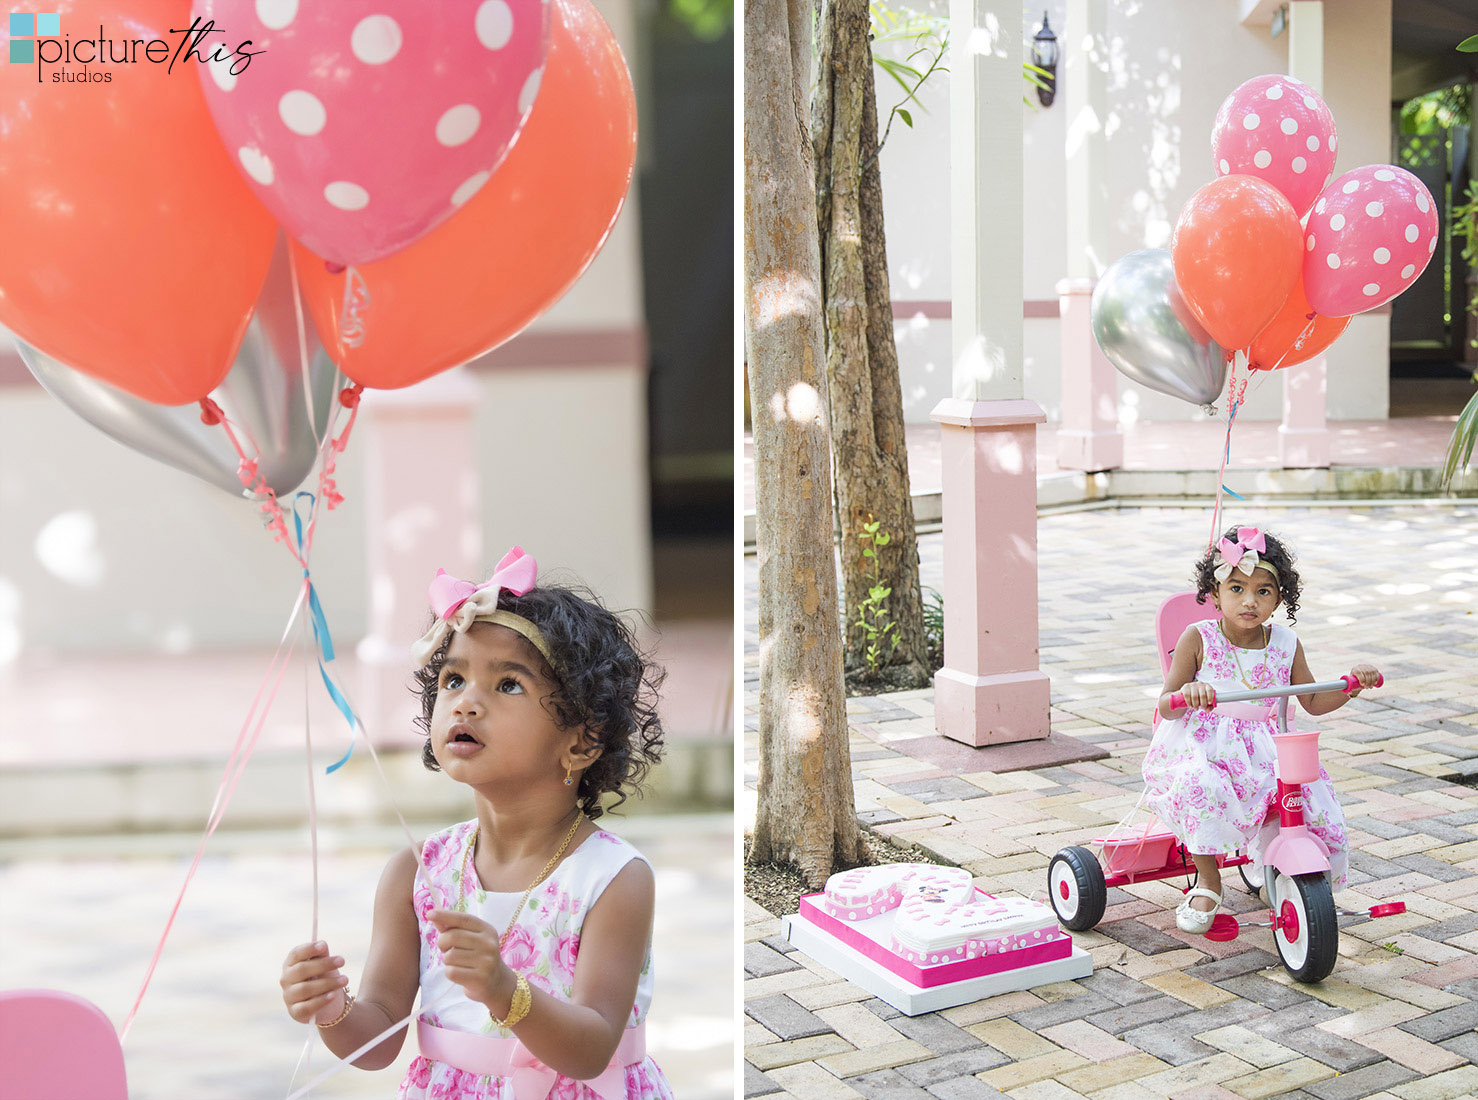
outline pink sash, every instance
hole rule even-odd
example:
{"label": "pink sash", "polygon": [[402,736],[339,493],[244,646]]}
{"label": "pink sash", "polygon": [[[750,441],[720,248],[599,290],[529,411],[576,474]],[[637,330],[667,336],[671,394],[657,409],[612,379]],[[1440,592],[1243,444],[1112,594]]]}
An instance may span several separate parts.
{"label": "pink sash", "polygon": [[[424,1056],[474,1074],[509,1077],[516,1100],[544,1100],[555,1084],[558,1073],[535,1058],[516,1037],[502,1038],[490,1035],[469,1033],[442,1028],[418,1018],[417,1035],[420,1051]],[[625,1067],[642,1062],[646,1058],[645,1021],[626,1030],[609,1065],[595,1078],[581,1082],[604,1100],[624,1100],[626,1094]]]}
{"label": "pink sash", "polygon": [[1256,721],[1272,720],[1276,714],[1275,705],[1259,704],[1252,702],[1219,702],[1213,707],[1218,717]]}

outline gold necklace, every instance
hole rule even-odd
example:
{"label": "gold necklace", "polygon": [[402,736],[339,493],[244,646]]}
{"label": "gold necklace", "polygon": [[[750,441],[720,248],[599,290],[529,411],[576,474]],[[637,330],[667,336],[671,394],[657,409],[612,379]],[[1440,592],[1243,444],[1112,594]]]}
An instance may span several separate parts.
{"label": "gold necklace", "polygon": [[[1240,677],[1245,686],[1253,689],[1256,685],[1247,676],[1241,664],[1237,645],[1231,641],[1225,629],[1224,620],[1220,620],[1219,625],[1224,638],[1228,642]],[[1253,673],[1261,672],[1266,680],[1267,668],[1266,670],[1267,651],[1270,641],[1270,625],[1265,623],[1263,627],[1264,631],[1264,645],[1262,649],[1263,656],[1260,664]]]}
{"label": "gold necklace", "polygon": [[[577,807],[574,819],[560,846],[528,888],[514,909],[512,918],[499,939],[500,951],[504,946],[533,890],[546,879],[571,842],[583,817]],[[468,862],[473,852],[480,827],[480,822],[472,832],[467,843],[462,863],[457,908],[465,912],[467,872]]]}

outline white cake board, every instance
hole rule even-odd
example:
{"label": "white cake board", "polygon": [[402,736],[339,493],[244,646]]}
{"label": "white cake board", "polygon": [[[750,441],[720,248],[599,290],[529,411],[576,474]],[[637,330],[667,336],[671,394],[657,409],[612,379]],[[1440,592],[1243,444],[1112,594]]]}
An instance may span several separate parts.
{"label": "white cake board", "polygon": [[786,939],[809,956],[910,1017],[977,1001],[1006,993],[1091,975],[1093,967],[1091,955],[1074,945],[1069,957],[930,987],[914,985],[798,915],[783,917],[782,925]]}

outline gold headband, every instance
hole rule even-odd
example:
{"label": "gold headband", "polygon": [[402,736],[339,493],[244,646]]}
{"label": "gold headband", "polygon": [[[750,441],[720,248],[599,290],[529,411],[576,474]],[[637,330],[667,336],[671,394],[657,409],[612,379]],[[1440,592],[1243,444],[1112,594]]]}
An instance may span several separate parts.
{"label": "gold headband", "polygon": [[449,618],[438,618],[422,638],[412,645],[411,653],[416,668],[424,668],[453,631],[465,633],[475,621],[483,621],[506,627],[521,635],[534,646],[558,677],[558,668],[547,640],[535,623],[522,616],[497,607],[499,591],[495,586],[477,591],[458,606]]}
{"label": "gold headband", "polygon": [[483,621],[503,626],[520,634],[536,648],[552,670],[556,668],[549,645],[539,628],[530,620],[513,612],[501,609],[478,614],[475,621]]}

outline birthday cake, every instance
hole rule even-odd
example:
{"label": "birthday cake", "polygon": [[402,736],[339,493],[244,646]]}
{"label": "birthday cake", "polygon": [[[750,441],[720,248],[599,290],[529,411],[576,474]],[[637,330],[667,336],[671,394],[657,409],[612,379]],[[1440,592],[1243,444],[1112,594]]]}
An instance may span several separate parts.
{"label": "birthday cake", "polygon": [[1064,937],[1049,906],[1021,898],[992,898],[984,895],[970,903],[949,903],[922,894],[905,899],[897,908],[889,947],[900,957],[919,966],[932,966],[1042,945]]}

